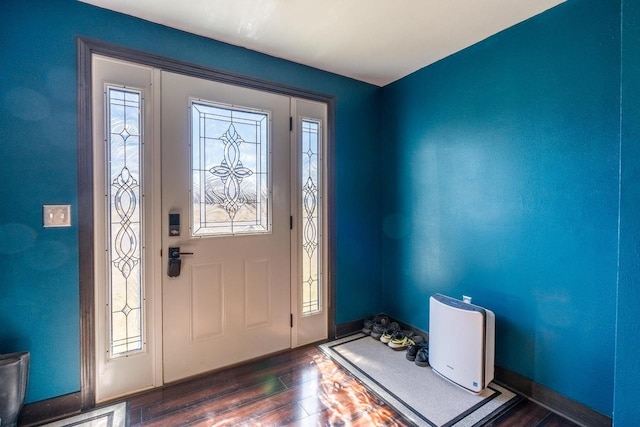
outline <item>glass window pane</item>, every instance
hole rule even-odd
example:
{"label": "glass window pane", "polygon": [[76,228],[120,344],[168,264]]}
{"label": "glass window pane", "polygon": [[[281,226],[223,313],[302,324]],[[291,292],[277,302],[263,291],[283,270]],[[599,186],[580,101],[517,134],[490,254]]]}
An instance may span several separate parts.
{"label": "glass window pane", "polygon": [[107,122],[109,130],[107,156],[107,172],[109,176],[108,194],[109,240],[108,254],[109,258],[110,318],[110,346],[111,357],[121,356],[126,353],[142,350],[142,280],[141,237],[140,228],[142,219],[140,202],[141,140],[141,92],[109,87],[107,91]]}
{"label": "glass window pane", "polygon": [[302,299],[302,314],[312,314],[321,310],[321,283],[319,279],[320,273],[320,215],[320,198],[319,186],[320,178],[318,170],[318,157],[320,141],[320,123],[315,121],[303,120],[301,128],[302,136],[301,152],[302,218]]}
{"label": "glass window pane", "polygon": [[269,206],[268,157],[269,113],[207,103],[192,102],[192,145],[192,236],[209,236],[239,234],[250,234],[270,232]]}

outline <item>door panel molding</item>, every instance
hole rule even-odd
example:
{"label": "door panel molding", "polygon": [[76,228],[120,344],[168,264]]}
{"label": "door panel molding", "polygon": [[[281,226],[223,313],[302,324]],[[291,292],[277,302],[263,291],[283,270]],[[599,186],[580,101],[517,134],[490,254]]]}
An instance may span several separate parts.
{"label": "door panel molding", "polygon": [[78,84],[77,99],[78,117],[77,126],[78,140],[77,145],[78,175],[78,239],[79,261],[80,331],[81,350],[80,365],[80,406],[82,410],[93,408],[95,404],[95,332],[94,249],[94,231],[93,184],[92,112],[91,62],[93,54],[98,54],[174,72],[244,87],[327,103],[328,116],[327,141],[327,155],[325,160],[327,167],[327,201],[328,206],[327,231],[328,237],[327,241],[328,257],[327,261],[328,305],[328,317],[329,337],[335,336],[335,294],[334,290],[335,278],[335,203],[335,98],[330,95],[215,69],[123,47],[84,37],[77,37],[77,78]]}
{"label": "door panel molding", "polygon": [[270,325],[272,321],[272,301],[271,259],[244,260],[244,296],[245,328],[252,328]]}
{"label": "door panel molding", "polygon": [[[223,319],[224,319],[223,302],[225,297],[223,281],[223,273],[224,267],[221,262],[192,265],[190,277],[192,278],[190,285],[192,311],[191,328],[192,333],[191,340],[195,341],[223,335],[224,331]],[[202,277],[208,278],[207,286],[198,286],[198,283],[203,283]],[[206,316],[207,322],[201,322]]]}

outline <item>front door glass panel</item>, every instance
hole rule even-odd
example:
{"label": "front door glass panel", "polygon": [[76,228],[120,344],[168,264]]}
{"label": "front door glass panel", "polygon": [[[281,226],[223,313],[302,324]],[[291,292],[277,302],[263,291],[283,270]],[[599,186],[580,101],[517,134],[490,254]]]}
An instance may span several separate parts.
{"label": "front door glass panel", "polygon": [[192,214],[191,235],[195,237],[227,235],[267,233],[271,231],[269,169],[269,133],[270,114],[266,111],[246,109],[224,105],[193,100],[191,104],[192,198]]}

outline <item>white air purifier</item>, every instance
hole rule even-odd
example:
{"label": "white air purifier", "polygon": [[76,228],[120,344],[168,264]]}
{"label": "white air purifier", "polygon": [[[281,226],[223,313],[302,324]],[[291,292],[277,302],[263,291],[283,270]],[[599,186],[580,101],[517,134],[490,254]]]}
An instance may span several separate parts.
{"label": "white air purifier", "polygon": [[487,387],[494,377],[495,327],[495,316],[493,312],[470,303],[435,293],[430,299],[429,328],[429,362],[434,372],[453,383],[474,394],[478,394]]}

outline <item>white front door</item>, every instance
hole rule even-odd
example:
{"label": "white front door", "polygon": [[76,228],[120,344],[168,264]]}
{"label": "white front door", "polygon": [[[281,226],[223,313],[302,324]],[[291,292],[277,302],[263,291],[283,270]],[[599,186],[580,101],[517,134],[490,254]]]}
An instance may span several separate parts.
{"label": "white front door", "polygon": [[[289,131],[290,97],[225,84],[168,72],[162,72],[162,256],[166,271],[163,277],[163,344],[164,380],[168,382],[291,347],[290,304],[290,138]],[[169,258],[178,251],[179,247],[179,260]]]}

